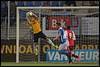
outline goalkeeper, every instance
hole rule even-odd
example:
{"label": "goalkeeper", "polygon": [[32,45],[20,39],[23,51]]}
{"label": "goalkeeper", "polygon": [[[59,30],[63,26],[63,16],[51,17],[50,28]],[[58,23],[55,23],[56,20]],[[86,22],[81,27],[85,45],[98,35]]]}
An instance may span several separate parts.
{"label": "goalkeeper", "polygon": [[[37,15],[31,11],[30,11],[26,13],[26,17],[30,28],[31,28],[34,35],[34,40],[35,46],[38,42],[38,38],[42,38],[46,40],[48,40],[46,41],[54,47],[56,47],[52,41],[43,33],[41,29],[39,20]],[[36,51],[37,51],[37,50],[36,49]]]}

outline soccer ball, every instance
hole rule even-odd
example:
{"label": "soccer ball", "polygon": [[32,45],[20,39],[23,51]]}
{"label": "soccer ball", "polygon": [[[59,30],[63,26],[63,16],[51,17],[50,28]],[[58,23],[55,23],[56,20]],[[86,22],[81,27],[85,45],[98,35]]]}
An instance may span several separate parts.
{"label": "soccer ball", "polygon": [[26,16],[30,17],[35,16],[33,17],[38,17],[36,14],[30,11],[31,12],[27,12],[26,15]]}
{"label": "soccer ball", "polygon": [[33,14],[30,10],[30,12],[28,12],[27,11],[26,16],[33,16]]}

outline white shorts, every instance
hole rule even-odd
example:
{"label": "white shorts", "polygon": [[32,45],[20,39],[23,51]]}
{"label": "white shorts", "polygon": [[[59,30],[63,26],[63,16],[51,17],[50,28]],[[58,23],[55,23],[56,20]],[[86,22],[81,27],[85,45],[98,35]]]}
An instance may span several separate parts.
{"label": "white shorts", "polygon": [[69,42],[68,41],[64,42],[66,43],[60,44],[59,49],[60,50],[67,50],[68,46],[69,46]]}

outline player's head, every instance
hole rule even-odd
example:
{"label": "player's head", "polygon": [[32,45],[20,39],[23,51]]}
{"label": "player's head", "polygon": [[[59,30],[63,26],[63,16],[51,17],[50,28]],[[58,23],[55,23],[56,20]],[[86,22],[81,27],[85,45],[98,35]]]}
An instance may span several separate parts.
{"label": "player's head", "polygon": [[56,22],[57,26],[61,27],[61,23],[57,23]]}
{"label": "player's head", "polygon": [[26,13],[26,17],[27,16],[29,20],[33,20],[37,18],[37,15],[31,11],[30,11]]}
{"label": "player's head", "polygon": [[67,26],[67,29],[70,30],[71,28],[71,26]]}

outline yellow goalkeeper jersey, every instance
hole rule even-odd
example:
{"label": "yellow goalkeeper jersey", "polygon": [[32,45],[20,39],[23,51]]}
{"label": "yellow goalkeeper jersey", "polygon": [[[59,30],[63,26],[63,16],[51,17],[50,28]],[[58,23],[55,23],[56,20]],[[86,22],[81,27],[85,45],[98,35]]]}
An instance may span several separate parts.
{"label": "yellow goalkeeper jersey", "polygon": [[41,31],[41,27],[38,19],[37,19],[33,21],[32,21],[31,25],[34,32],[34,34],[39,33]]}

